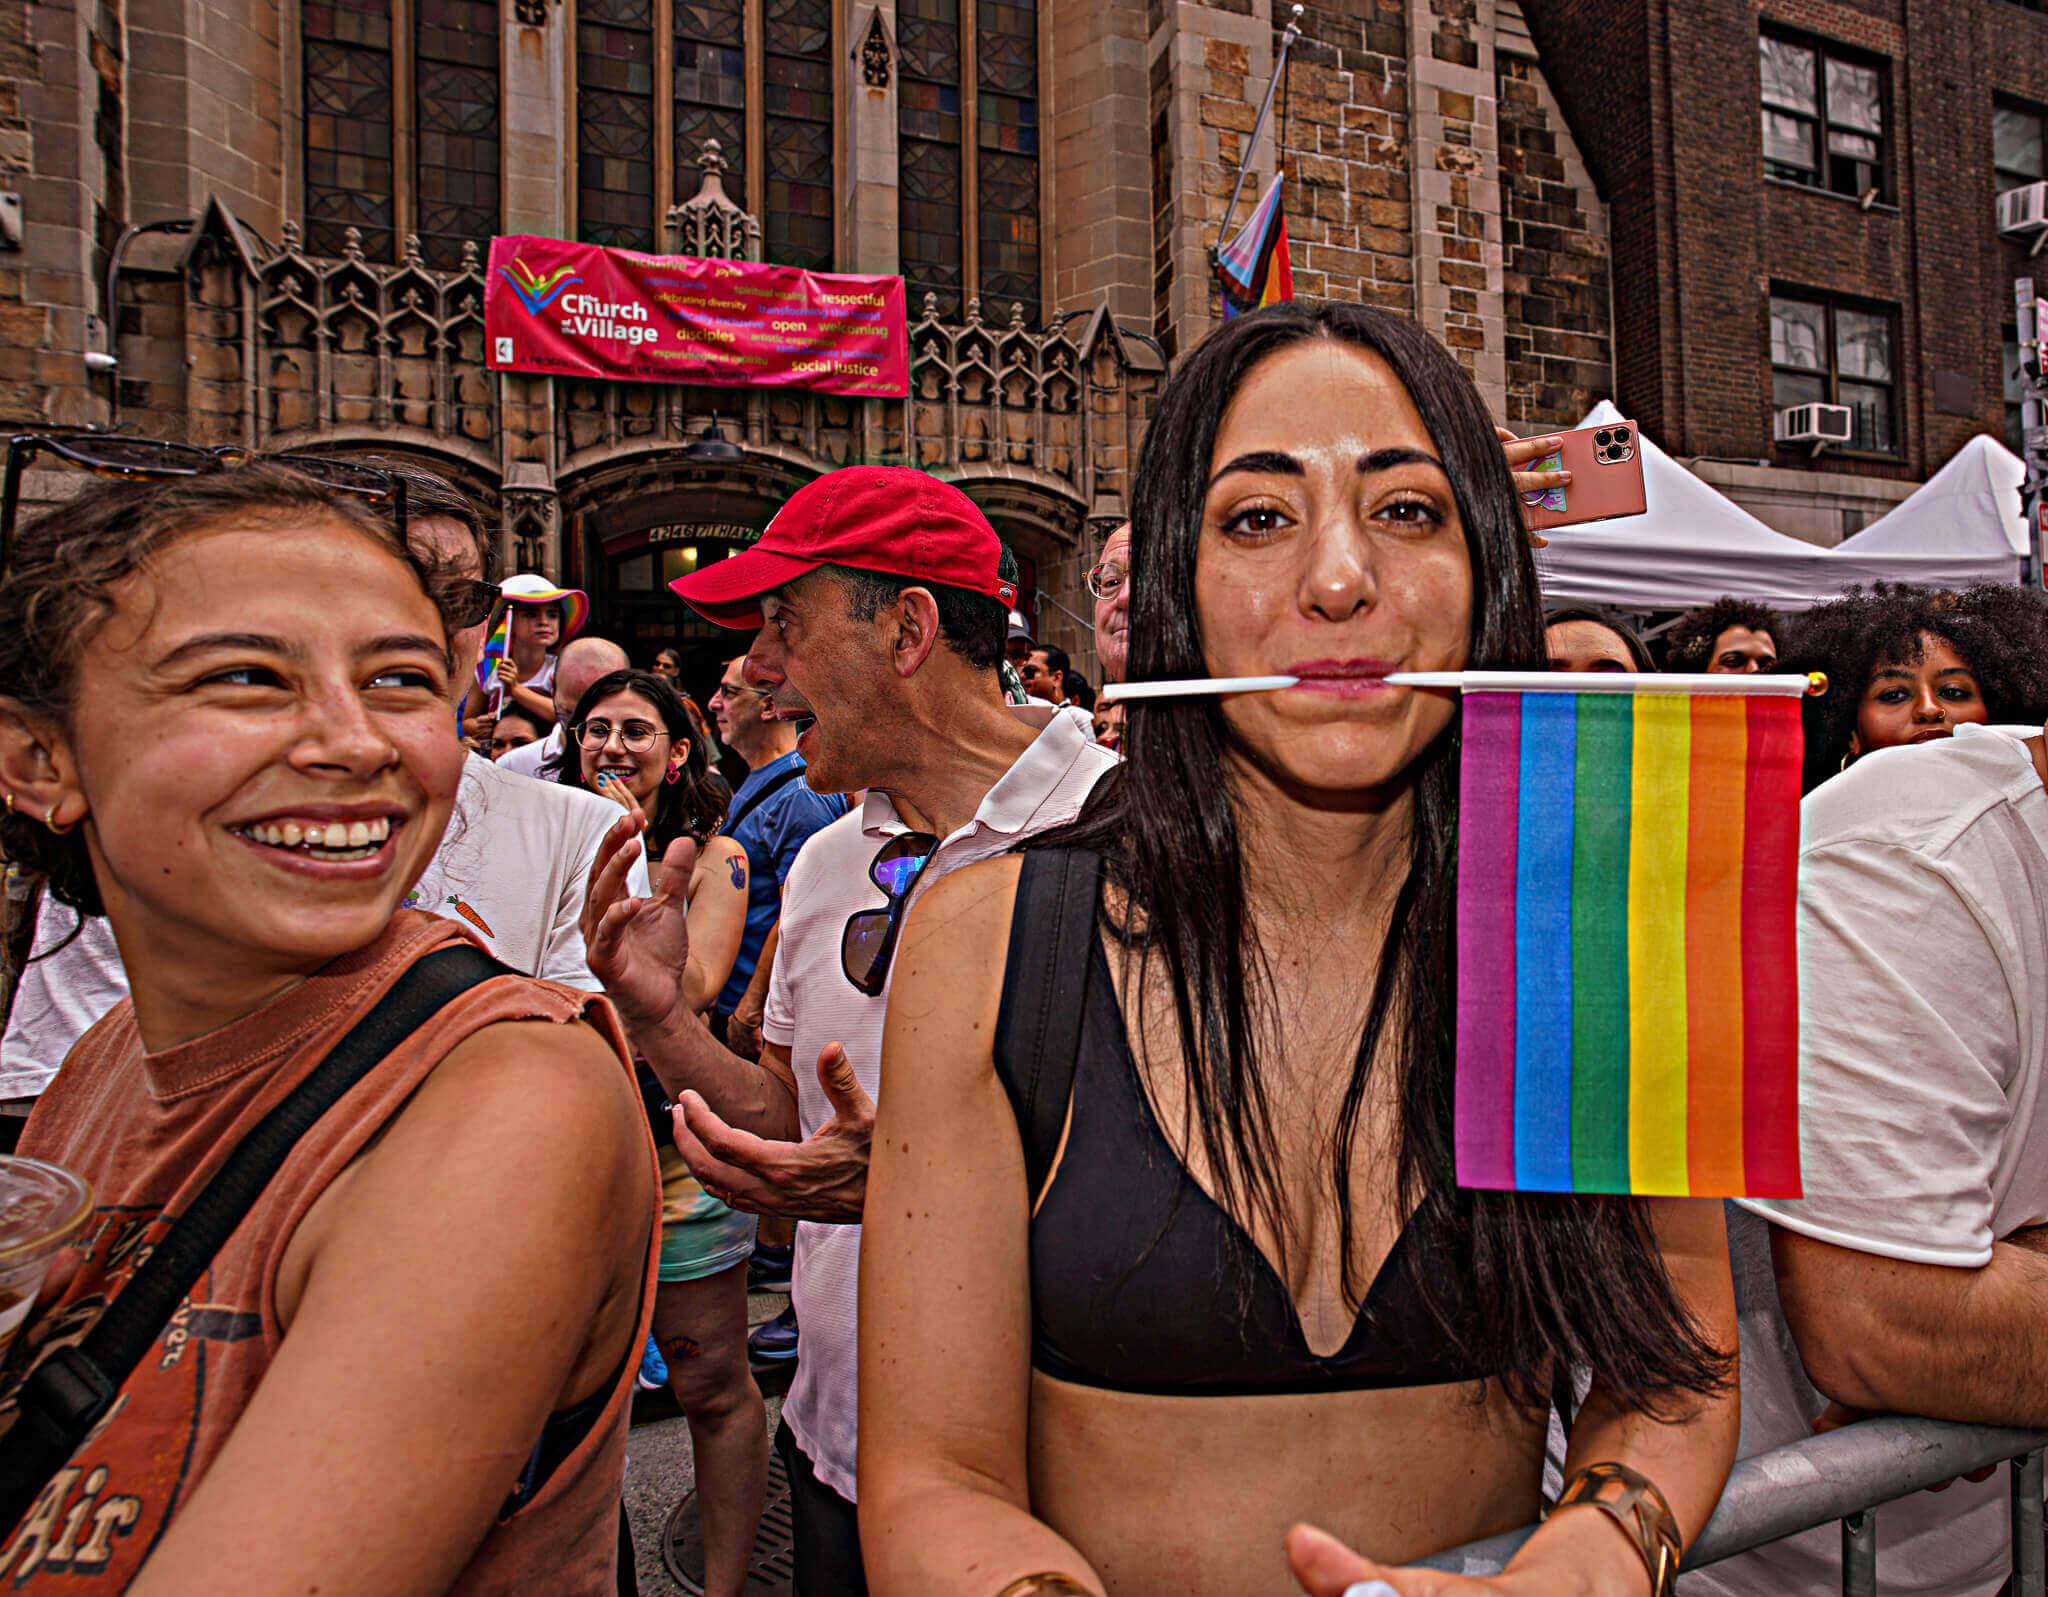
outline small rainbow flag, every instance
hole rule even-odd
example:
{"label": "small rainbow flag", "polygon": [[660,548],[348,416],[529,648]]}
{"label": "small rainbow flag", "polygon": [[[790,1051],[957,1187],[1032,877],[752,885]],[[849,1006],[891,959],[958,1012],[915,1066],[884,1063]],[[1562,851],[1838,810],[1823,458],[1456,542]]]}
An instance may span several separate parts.
{"label": "small rainbow flag", "polygon": [[1239,232],[1216,255],[1224,320],[1250,310],[1291,300],[1294,296],[1284,212],[1280,206],[1285,173],[1282,168]]}
{"label": "small rainbow flag", "polygon": [[512,606],[508,604],[503,607],[503,614],[486,639],[477,670],[478,685],[487,690],[495,683],[497,666],[508,654],[510,645]]}
{"label": "small rainbow flag", "polygon": [[1458,974],[1454,1152],[1460,1186],[1501,1190],[1795,1198],[1801,1194],[1797,1108],[1797,967],[1794,929],[1802,740],[1798,677],[1737,679],[1743,688],[1673,692],[1674,678],[1613,676],[1601,691],[1476,691],[1464,674],[1458,890]]}

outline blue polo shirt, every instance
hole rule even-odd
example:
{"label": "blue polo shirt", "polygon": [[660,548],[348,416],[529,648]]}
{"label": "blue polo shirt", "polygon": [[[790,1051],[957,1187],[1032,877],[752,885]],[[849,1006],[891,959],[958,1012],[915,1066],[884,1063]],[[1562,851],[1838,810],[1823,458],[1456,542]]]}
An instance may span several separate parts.
{"label": "blue polo shirt", "polygon": [[[731,977],[714,1005],[715,1013],[730,1014],[744,994],[754,974],[763,944],[780,914],[782,887],[805,840],[846,813],[845,796],[815,794],[800,776],[780,787],[752,809],[730,834],[743,847],[750,863],[749,901],[744,935]],[[804,771],[805,761],[796,751],[751,772],[734,796],[731,809],[738,812],[758,792],[789,770]]]}

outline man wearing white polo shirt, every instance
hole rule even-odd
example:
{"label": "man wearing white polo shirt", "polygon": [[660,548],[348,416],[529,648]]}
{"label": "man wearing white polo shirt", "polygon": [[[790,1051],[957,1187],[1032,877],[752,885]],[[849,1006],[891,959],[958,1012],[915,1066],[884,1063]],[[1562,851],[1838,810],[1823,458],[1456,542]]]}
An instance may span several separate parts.
{"label": "man wearing white polo shirt", "polygon": [[[789,875],[758,1063],[729,1054],[678,1001],[675,974],[688,954],[682,896],[630,899],[621,879],[644,823],[626,816],[607,841],[585,916],[591,962],[648,1061],[681,1103],[675,1136],[700,1181],[742,1208],[800,1218],[792,1297],[802,1328],[802,1352],[778,1439],[792,1483],[798,1597],[864,1593],[856,1517],[856,1293],[861,1216],[891,962],[904,910],[926,883],[1072,818],[1114,757],[1091,742],[1084,718],[1040,706],[1006,707],[998,681],[1015,589],[1002,573],[1003,547],[981,512],[959,491],[908,468],[852,467],[825,476],[794,494],[752,549],[675,582],[674,590],[704,616],[725,626],[763,628],[747,658],[747,681],[768,693],[777,714],[809,723],[797,743],[815,791],[868,790],[862,807],[811,837]],[[688,883],[688,841],[672,846],[662,880]]]}

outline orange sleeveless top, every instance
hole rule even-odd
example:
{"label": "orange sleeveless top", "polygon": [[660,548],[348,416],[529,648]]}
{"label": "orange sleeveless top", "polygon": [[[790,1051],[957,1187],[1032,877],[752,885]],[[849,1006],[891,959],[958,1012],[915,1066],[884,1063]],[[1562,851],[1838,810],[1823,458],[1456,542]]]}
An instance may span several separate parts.
{"label": "orange sleeveless top", "polygon": [[[323,1190],[382,1129],[441,1060],[474,1031],[501,1020],[587,1021],[612,1047],[630,1078],[630,1050],[605,999],[552,983],[507,975],[461,995],[397,1048],[309,1130],[125,1385],[110,1415],[51,1482],[0,1551],[0,1588],[119,1592],[134,1578],[182,1501],[196,1488],[247,1406],[283,1340],[275,1303],[278,1268],[293,1231]],[[450,921],[402,910],[375,942],[337,961],[260,1010],[177,1048],[146,1056],[126,998],[78,1042],[28,1121],[19,1152],[69,1167],[93,1183],[94,1217],[57,1261],[0,1377],[0,1448],[21,1378],[47,1350],[79,1340],[147,1251],[197,1195],[241,1137],[294,1088],[414,960],[467,934]],[[527,1504],[494,1526],[451,1589],[464,1596],[541,1592],[606,1597],[615,1590],[619,1501],[634,1371],[651,1312],[660,1232],[650,1207],[648,1256],[637,1326],[598,1419]]]}

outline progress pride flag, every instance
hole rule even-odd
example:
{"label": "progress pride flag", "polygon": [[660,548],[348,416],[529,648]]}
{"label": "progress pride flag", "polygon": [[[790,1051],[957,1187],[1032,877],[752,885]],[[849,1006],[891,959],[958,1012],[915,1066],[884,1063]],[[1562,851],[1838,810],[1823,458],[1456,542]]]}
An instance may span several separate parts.
{"label": "progress pride flag", "polygon": [[908,368],[905,288],[901,277],[814,273],[795,268],[719,259],[659,256],[535,236],[498,236],[491,243],[484,304],[489,369],[602,379],[804,389],[865,397],[905,397]]}

